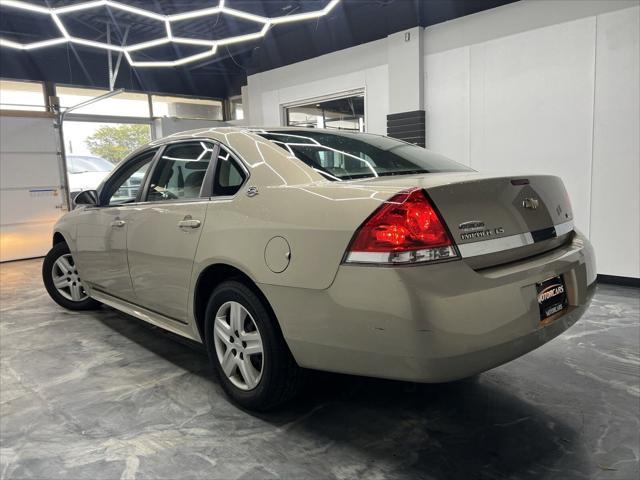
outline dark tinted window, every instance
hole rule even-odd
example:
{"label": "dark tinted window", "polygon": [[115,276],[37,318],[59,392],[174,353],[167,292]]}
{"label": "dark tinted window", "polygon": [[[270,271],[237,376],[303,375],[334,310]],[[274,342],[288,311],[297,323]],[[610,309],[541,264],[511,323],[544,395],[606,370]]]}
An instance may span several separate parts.
{"label": "dark tinted window", "polygon": [[246,179],[246,175],[237,162],[225,148],[221,146],[220,150],[214,180],[214,195],[234,195],[240,188]]}
{"label": "dark tinted window", "polygon": [[260,133],[264,137],[271,140],[294,155],[302,161],[322,173],[328,178],[334,180],[345,180],[371,177],[425,173],[465,171],[472,171],[472,169],[420,147],[388,137],[368,134],[340,133],[329,133],[322,131],[289,131]]}
{"label": "dark tinted window", "polygon": [[198,198],[214,149],[213,145],[198,141],[167,146],[152,174],[147,197],[147,201],[157,201]]}

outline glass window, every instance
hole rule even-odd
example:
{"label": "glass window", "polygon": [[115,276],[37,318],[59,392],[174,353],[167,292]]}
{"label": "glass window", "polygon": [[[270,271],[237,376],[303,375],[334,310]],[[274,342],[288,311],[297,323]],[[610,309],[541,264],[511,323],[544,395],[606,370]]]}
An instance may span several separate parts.
{"label": "glass window", "polygon": [[143,153],[135,159],[131,161],[127,167],[117,175],[113,182],[109,182],[101,196],[108,199],[106,203],[110,205],[117,205],[135,202],[139,191],[142,185],[145,174],[158,149],[154,149]]}
{"label": "glass window", "polygon": [[233,195],[238,191],[244,182],[247,176],[238,164],[236,160],[231,156],[230,152],[221,146],[218,159],[214,181],[214,195],[228,196]]}
{"label": "glass window", "polygon": [[[139,117],[150,118],[148,99],[148,95],[141,93],[123,92],[112,97],[107,98],[81,108],[72,111],[73,114],[107,115],[112,116],[120,116]],[[56,93],[59,98],[61,107],[68,108],[102,95],[107,94],[109,90],[92,89],[72,87],[56,86]]]}
{"label": "glass window", "polygon": [[133,151],[150,141],[150,126],[146,124],[129,124],[74,121],[64,121],[63,128],[69,187],[72,196],[83,190],[95,190],[114,167]]}
{"label": "glass window", "polygon": [[11,110],[46,111],[43,86],[41,83],[0,80],[0,109]]}
{"label": "glass window", "polygon": [[211,160],[214,149],[212,145],[202,142],[190,142],[167,146],[151,177],[147,201],[160,201],[198,198],[202,187],[208,166]]}
{"label": "glass window", "polygon": [[223,120],[223,111],[222,102],[218,100],[203,99],[183,97],[174,97],[153,95],[152,100],[154,117],[171,117],[197,119]]}
{"label": "glass window", "polygon": [[352,96],[334,99],[286,108],[286,124],[289,126],[319,128],[364,132],[364,93]]}
{"label": "glass window", "polygon": [[133,151],[151,140],[150,124],[134,124],[76,121],[64,121],[63,130],[65,142],[65,151],[68,156],[88,156],[104,158],[115,165]]}
{"label": "glass window", "polygon": [[238,96],[229,98],[230,104],[231,114],[232,120],[243,120],[244,116],[243,105],[241,96]]}
{"label": "glass window", "polygon": [[440,172],[474,171],[445,157],[414,145],[388,137],[368,134],[343,132],[295,131],[260,133],[259,134],[292,153],[299,159],[331,180],[347,180],[360,178]]}

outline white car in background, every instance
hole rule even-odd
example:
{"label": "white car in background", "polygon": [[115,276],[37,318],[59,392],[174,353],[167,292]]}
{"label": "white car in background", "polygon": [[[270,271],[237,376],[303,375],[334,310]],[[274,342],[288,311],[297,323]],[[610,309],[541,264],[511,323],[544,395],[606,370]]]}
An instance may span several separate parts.
{"label": "white car in background", "polygon": [[115,165],[109,161],[101,157],[81,155],[67,155],[67,169],[69,184],[69,189],[72,199],[79,193],[86,190],[95,190],[113,169]]}

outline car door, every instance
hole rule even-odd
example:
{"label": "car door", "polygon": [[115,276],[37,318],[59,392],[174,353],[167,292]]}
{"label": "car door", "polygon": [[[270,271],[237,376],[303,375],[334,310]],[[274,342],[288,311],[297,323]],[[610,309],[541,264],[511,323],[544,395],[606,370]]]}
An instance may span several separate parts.
{"label": "car door", "polygon": [[106,182],[100,191],[99,206],[86,208],[79,213],[76,235],[76,259],[83,282],[92,288],[126,300],[134,300],[134,292],[129,273],[126,244],[128,223],[131,215],[135,210],[139,196],[140,181],[158,152],[158,148],[146,151],[122,164]]}
{"label": "car door", "polygon": [[195,254],[201,233],[209,197],[202,187],[210,182],[212,163],[217,148],[212,142],[198,141],[183,141],[166,145],[156,160],[146,182],[143,202],[136,206],[135,212],[128,217],[127,246],[129,269],[137,303],[143,307],[180,322],[187,323],[189,283]]}

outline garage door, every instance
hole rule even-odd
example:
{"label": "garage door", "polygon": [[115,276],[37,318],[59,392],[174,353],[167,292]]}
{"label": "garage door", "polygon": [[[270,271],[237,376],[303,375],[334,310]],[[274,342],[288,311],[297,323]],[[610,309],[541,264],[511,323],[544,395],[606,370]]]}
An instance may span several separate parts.
{"label": "garage door", "polygon": [[0,117],[0,261],[4,261],[43,256],[50,249],[52,227],[63,212],[62,208],[65,203],[62,187],[62,178],[58,156],[58,139],[53,117],[46,114],[12,114],[3,113]]}

